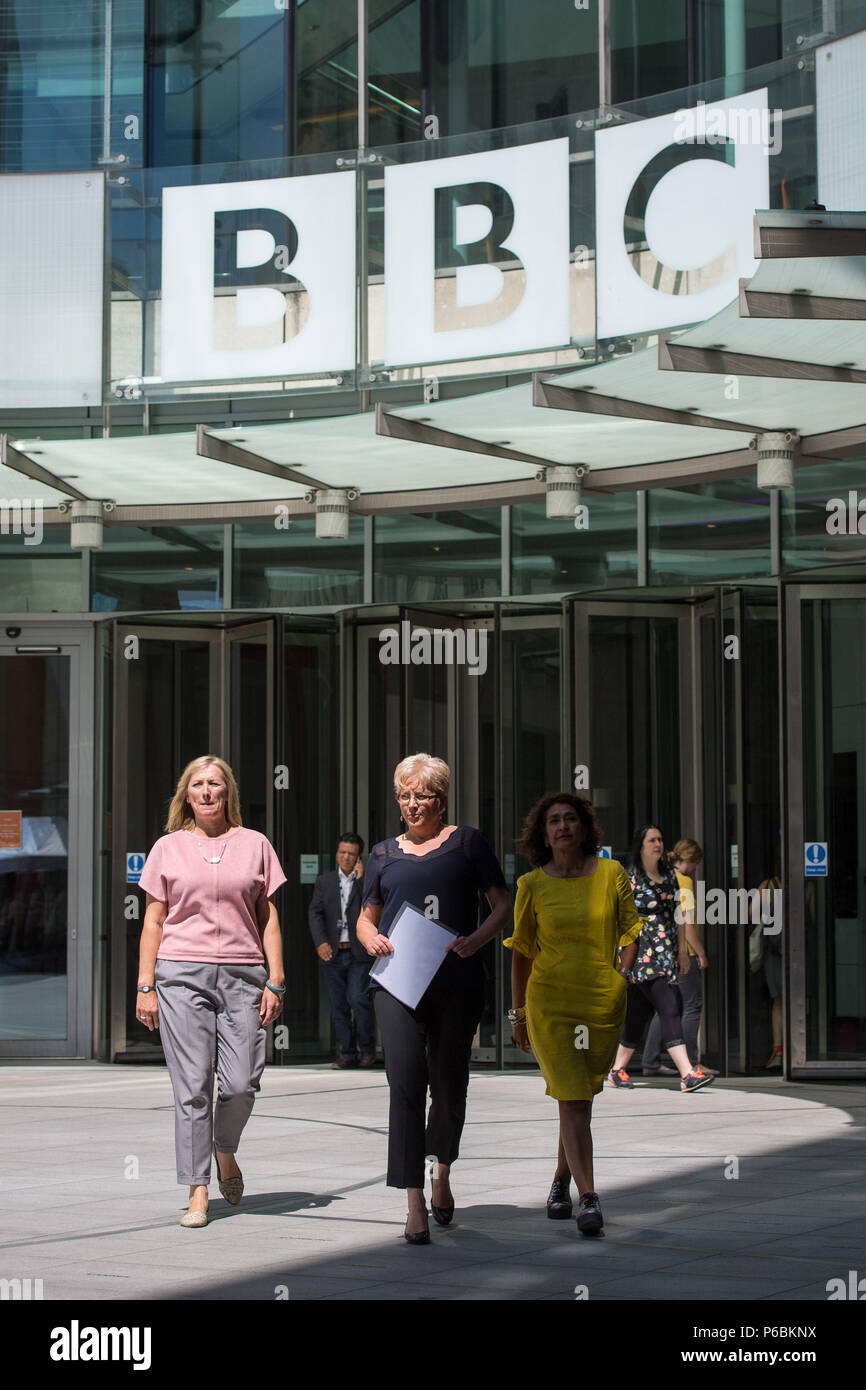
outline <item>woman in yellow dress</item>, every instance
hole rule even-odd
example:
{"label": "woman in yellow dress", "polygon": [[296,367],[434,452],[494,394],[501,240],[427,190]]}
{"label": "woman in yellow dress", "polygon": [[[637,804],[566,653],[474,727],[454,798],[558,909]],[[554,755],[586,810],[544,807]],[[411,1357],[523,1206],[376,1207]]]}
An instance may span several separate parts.
{"label": "woman in yellow dress", "polygon": [[592,1104],[613,1062],[625,1014],[627,987],[623,972],[632,969],[641,927],[628,878],[620,863],[599,857],[601,834],[591,801],[567,792],[546,796],[528,813],[519,849],[535,867],[518,881],[513,934],[504,944],[512,949],[512,1008],[508,1013],[517,1047],[534,1053],[546,1082],[546,1093],[558,1101],[560,1125],[557,1169],[548,1203],[548,1216],[570,1218],[569,1174],[573,1175],[579,1192],[578,1230],[587,1235],[599,1233],[604,1221],[594,1185],[591,1128]]}

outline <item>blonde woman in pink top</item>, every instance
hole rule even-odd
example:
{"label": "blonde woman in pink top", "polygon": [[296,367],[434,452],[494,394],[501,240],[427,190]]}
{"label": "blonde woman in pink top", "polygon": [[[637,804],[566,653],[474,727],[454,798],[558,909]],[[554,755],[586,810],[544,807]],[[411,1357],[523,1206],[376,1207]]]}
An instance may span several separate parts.
{"label": "blonde woman in pink top", "polygon": [[[286,879],[273,848],[262,834],[242,826],[237,785],[229,765],[207,754],[190,762],[180,777],[163,835],[147,856],[139,883],[148,897],[141,939],[136,1016],[149,1029],[159,1028],[175,1099],[175,1133],[178,1183],[189,1184],[189,1209],[179,1222],[184,1227],[204,1227],[208,1220],[208,1190],[213,1152],[220,1192],[232,1206],[242,1199],[243,1179],[235,1157],[243,1129],[249,1117],[265,1062],[265,1029],[280,1013],[285,990],[280,929],[273,896]],[[216,1107],[212,1106],[214,1074],[219,1085]]]}

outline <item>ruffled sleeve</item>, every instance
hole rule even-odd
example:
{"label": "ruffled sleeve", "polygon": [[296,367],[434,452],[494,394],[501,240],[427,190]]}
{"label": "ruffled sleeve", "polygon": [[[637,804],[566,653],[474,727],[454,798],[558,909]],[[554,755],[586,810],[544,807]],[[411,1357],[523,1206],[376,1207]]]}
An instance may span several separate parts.
{"label": "ruffled sleeve", "polygon": [[503,943],[507,948],[515,950],[533,960],[538,952],[537,933],[537,922],[534,907],[532,890],[530,884],[531,874],[527,874],[518,879],[514,916],[514,931],[511,937],[505,939]]}
{"label": "ruffled sleeve", "polygon": [[616,862],[617,922],[619,935],[618,942],[619,948],[639,940],[643,924],[638,914],[630,881],[622,866]]}

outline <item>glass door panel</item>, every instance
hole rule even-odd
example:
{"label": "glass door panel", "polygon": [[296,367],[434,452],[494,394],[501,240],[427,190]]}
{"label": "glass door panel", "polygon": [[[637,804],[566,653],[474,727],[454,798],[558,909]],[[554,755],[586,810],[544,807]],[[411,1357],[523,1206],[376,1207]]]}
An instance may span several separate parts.
{"label": "glass door panel", "polygon": [[74,1030],[70,1025],[68,953],[69,949],[68,917],[70,766],[70,657],[59,650],[50,654],[0,654],[0,928],[0,1042],[23,1043],[69,1039]]}
{"label": "glass door panel", "polygon": [[138,948],[146,898],[135,882],[127,879],[128,854],[144,855],[164,832],[168,810],[182,769],[191,759],[206,753],[227,756],[219,737],[219,632],[205,629],[132,627],[119,623],[115,630],[116,660],[115,681],[114,900],[113,921],[125,927],[121,941],[115,935],[112,965],[112,1057],[143,1058],[161,1056],[160,1036],[136,1022],[134,1004],[138,965]]}
{"label": "glass door panel", "polygon": [[866,781],[866,595],[806,598],[802,606],[804,841],[826,843],[826,876],[808,876],[804,886],[806,1061],[850,1064],[866,1060]]}

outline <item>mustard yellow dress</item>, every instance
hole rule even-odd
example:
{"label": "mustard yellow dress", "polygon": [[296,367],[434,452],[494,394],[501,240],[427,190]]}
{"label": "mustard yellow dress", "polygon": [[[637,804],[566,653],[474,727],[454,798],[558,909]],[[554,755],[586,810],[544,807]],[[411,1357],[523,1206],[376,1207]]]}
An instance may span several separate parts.
{"label": "mustard yellow dress", "polygon": [[555,878],[539,867],[518,879],[513,934],[504,944],[533,960],[525,998],[528,1039],[546,1082],[546,1093],[558,1100],[588,1100],[600,1091],[615,1057],[626,1009],[627,981],[618,973],[617,949],[639,939],[641,925],[626,872],[618,862],[599,858],[594,874],[576,878]]}

